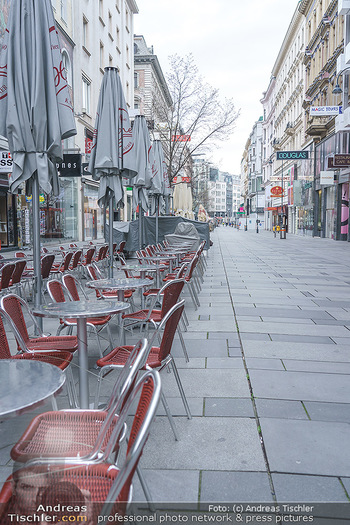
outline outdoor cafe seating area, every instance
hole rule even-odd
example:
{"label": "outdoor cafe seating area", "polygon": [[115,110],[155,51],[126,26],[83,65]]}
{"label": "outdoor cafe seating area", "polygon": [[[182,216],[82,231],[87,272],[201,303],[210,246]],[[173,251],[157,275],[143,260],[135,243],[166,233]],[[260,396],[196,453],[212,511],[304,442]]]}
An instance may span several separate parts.
{"label": "outdoor cafe seating area", "polygon": [[[186,307],[197,309],[206,267],[205,240],[194,250],[184,241],[173,244],[164,241],[136,252],[131,259],[124,251],[125,242],[114,244],[111,255],[107,244],[90,242],[42,248],[41,259],[42,292],[40,305],[35,304],[33,261],[30,252],[17,251],[14,258],[0,258],[0,329],[2,366],[0,370],[1,422],[14,417],[19,419],[26,413],[34,412],[32,419],[9,452],[13,465],[13,472],[3,485],[0,495],[1,509],[0,524],[5,524],[9,512],[16,512],[16,494],[13,488],[17,480],[24,475],[30,485],[32,479],[40,479],[48,498],[60,497],[59,489],[72,482],[89,498],[88,523],[96,523],[99,515],[108,516],[112,510],[123,515],[131,502],[133,477],[137,477],[150,511],[154,511],[157,494],[148,486],[138,463],[148,436],[154,429],[152,422],[157,417],[167,417],[175,440],[182,440],[161,385],[164,373],[172,372],[183,406],[185,417],[192,418],[190,409],[172,351],[174,339],[179,339],[185,361],[190,361],[183,334],[189,326]],[[33,513],[28,499],[28,515]]]}

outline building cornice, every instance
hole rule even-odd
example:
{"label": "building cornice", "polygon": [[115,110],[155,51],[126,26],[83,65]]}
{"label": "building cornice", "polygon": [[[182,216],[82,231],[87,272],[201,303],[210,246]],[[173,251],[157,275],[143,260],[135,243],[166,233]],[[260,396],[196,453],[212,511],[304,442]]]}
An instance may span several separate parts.
{"label": "building cornice", "polygon": [[294,13],[281,47],[275,63],[272,70],[272,76],[278,77],[276,76],[286,55],[289,50],[292,39],[295,38],[296,31],[303,19],[303,15],[299,12],[297,7]]}
{"label": "building cornice", "polygon": [[129,7],[133,14],[138,14],[139,12],[139,10],[135,0],[126,0]]}
{"label": "building cornice", "polygon": [[73,48],[76,44],[75,43],[62,26],[59,22],[55,19],[56,26],[59,30],[64,36]]}
{"label": "building cornice", "polygon": [[153,68],[157,77],[159,84],[162,88],[164,95],[169,106],[172,106],[173,102],[171,95],[160,65],[158,59],[156,55],[150,55],[134,55],[134,61],[135,65],[140,64],[146,64],[146,63],[150,64]]}

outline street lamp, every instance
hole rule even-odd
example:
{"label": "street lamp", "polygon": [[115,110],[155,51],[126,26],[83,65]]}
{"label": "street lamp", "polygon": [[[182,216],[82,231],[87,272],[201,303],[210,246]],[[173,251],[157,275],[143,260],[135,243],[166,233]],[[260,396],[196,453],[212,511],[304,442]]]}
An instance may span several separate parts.
{"label": "street lamp", "polygon": [[333,90],[332,91],[333,94],[341,94],[343,91],[341,87],[339,85],[339,79],[340,75],[341,75],[346,71],[350,69],[350,66],[349,66],[340,71],[338,75],[337,76],[336,80],[336,84]]}

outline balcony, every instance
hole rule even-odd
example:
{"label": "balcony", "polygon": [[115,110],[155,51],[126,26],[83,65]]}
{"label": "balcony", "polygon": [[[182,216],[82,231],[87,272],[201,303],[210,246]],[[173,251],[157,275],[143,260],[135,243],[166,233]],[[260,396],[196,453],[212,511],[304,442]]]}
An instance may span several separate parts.
{"label": "balcony", "polygon": [[328,130],[327,123],[326,119],[317,117],[317,120],[316,118],[312,118],[307,121],[307,126],[305,131],[307,135],[315,137],[319,137],[322,138],[326,136]]}
{"label": "balcony", "polygon": [[293,136],[294,130],[294,124],[290,122],[288,122],[286,126],[285,132],[286,134],[291,136],[292,134]]}

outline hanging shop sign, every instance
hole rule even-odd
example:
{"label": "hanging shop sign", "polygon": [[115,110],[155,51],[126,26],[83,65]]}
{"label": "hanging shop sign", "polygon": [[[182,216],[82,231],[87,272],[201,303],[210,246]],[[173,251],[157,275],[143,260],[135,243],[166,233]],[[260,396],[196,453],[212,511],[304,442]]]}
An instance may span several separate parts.
{"label": "hanging shop sign", "polygon": [[281,197],[283,194],[283,188],[280,186],[273,186],[270,190],[270,192],[271,196],[276,197]]}
{"label": "hanging shop sign", "polygon": [[1,151],[0,154],[0,173],[8,173],[12,172],[12,169],[13,163],[11,155],[9,151]]}
{"label": "hanging shop sign", "polygon": [[334,154],[333,159],[333,166],[334,168],[345,167],[349,167],[350,165],[350,154]]}
{"label": "hanging shop sign", "polygon": [[81,162],[81,154],[63,154],[63,163],[57,163],[56,166],[59,173],[59,176],[64,177],[81,177],[81,169],[82,165]]}
{"label": "hanging shop sign", "polygon": [[191,136],[189,135],[173,135],[172,137],[172,141],[175,142],[189,142],[191,140]]}
{"label": "hanging shop sign", "polygon": [[299,150],[301,151],[280,151],[276,152],[276,159],[278,160],[301,159],[301,160],[310,158],[309,157],[309,151],[303,150]]}
{"label": "hanging shop sign", "polygon": [[331,116],[338,115],[342,114],[342,106],[311,106],[310,109],[310,116],[321,116],[319,117],[326,116]]}
{"label": "hanging shop sign", "polygon": [[320,174],[320,185],[328,185],[326,186],[333,185],[334,183],[334,175],[335,175],[334,171],[321,171]]}

